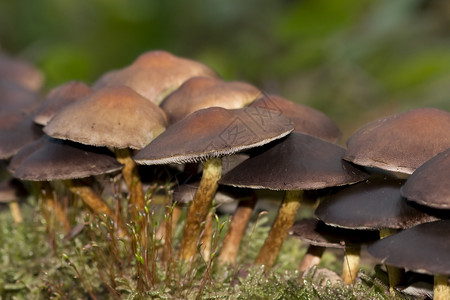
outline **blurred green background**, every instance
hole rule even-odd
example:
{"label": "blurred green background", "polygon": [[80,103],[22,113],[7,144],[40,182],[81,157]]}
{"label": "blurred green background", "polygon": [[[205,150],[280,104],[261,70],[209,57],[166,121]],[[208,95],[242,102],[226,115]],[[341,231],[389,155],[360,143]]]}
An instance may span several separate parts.
{"label": "blurred green background", "polygon": [[379,117],[400,112],[415,107],[431,106],[450,110],[450,1],[444,0],[304,0],[300,1],[284,0],[193,0],[189,1],[175,0],[168,1],[154,0],[38,0],[0,0],[0,47],[10,54],[28,60],[43,70],[46,76],[45,91],[68,80],[80,80],[91,83],[104,72],[130,64],[138,55],[148,50],[161,49],[208,64],[227,80],[243,80],[256,85],[269,93],[275,93],[294,101],[311,106],[328,114],[344,131],[343,141],[360,126]]}

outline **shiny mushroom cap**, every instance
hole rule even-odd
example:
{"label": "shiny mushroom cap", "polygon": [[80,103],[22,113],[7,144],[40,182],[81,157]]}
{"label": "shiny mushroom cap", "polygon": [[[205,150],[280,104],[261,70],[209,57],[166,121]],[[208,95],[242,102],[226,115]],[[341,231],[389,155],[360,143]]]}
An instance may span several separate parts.
{"label": "shiny mushroom cap", "polygon": [[264,109],[276,114],[282,114],[284,115],[293,121],[295,127],[294,132],[298,132],[316,137],[335,144],[342,137],[342,132],[339,128],[336,123],[323,113],[307,106],[288,100],[276,95],[266,95],[254,101],[248,105],[252,107]]}
{"label": "shiny mushroom cap", "polygon": [[450,147],[450,113],[445,111],[433,108],[422,108],[413,110],[374,121],[361,128],[348,139],[347,144],[348,148],[344,158],[345,159],[359,165],[379,168],[385,170],[410,174],[427,160]]}
{"label": "shiny mushroom cap", "polygon": [[57,111],[73,102],[82,98],[92,93],[92,90],[89,86],[82,82],[76,81],[72,81],[63,84],[51,90],[47,95],[43,102],[34,114],[34,120],[37,124],[45,126]]}
{"label": "shiny mushroom cap", "polygon": [[412,175],[410,176],[401,190],[401,194],[409,200],[422,205],[438,209],[450,209],[450,187],[448,179],[450,178],[450,148],[435,156],[416,169]]}
{"label": "shiny mushroom cap", "polygon": [[287,190],[302,190],[319,189],[327,187],[344,185],[354,183],[365,179],[369,176],[341,158],[346,150],[341,147],[314,137],[294,132],[285,138],[265,146],[257,155],[246,160],[221,178],[221,184],[258,189]]}
{"label": "shiny mushroom cap", "polygon": [[293,126],[289,119],[282,116],[275,116],[268,118],[252,108],[246,108],[230,110],[217,107],[213,107],[196,111],[170,127],[147,146],[141,150],[133,158],[139,164],[162,164],[194,162],[232,154],[247,149],[263,145],[287,135],[293,130]]}
{"label": "shiny mushroom cap", "polygon": [[185,82],[176,90],[169,95],[161,102],[160,106],[166,113],[169,120],[169,124],[173,124],[193,112],[201,109],[215,106],[230,109],[235,109],[243,107],[251,102],[261,95],[261,91],[257,88],[247,83],[234,81],[232,82],[227,82],[217,78],[205,77],[193,77]]}
{"label": "shiny mushroom cap", "polygon": [[131,65],[119,70],[111,71],[105,74],[96,81],[93,86],[94,90],[109,86],[125,85],[131,88],[149,100],[158,105],[167,95],[179,87],[183,82],[192,77],[196,76],[217,77],[217,74],[207,66],[201,63],[191,60],[175,56],[165,51],[149,51],[139,56]]}
{"label": "shiny mushroom cap", "polygon": [[158,107],[128,87],[121,86],[103,88],[67,106],[59,111],[44,128],[45,133],[55,138],[74,141],[88,145],[111,147],[121,149],[127,148],[140,149],[144,147],[164,130],[167,123],[164,112]]}

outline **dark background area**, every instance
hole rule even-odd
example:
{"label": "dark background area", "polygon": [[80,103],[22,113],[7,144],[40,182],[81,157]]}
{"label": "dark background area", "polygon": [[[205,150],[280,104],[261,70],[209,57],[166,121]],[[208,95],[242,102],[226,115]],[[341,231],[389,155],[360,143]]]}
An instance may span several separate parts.
{"label": "dark background area", "polygon": [[337,122],[344,132],[343,141],[360,126],[377,118],[417,107],[431,106],[450,110],[450,2],[445,0],[354,0],[340,1],[322,0],[282,1],[260,0],[159,1],[153,0],[82,0],[72,1],[50,0],[31,1],[27,0],[0,0],[0,47],[6,52],[31,62],[43,71],[46,77],[44,93],[54,86],[70,80],[80,80],[90,84],[104,72],[130,64],[140,54],[148,50],[163,49],[176,55],[201,61],[216,70],[224,79],[248,81],[269,93],[278,94],[286,98],[321,110]]}

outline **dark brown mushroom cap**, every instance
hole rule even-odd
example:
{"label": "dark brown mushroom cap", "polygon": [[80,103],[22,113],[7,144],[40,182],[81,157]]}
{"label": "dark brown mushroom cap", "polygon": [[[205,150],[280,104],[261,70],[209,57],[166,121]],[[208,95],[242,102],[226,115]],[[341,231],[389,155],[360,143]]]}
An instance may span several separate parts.
{"label": "dark brown mushroom cap", "polygon": [[[18,155],[22,161],[18,165],[14,162],[15,156],[10,163],[17,165],[13,174],[15,178],[32,181],[42,181],[61,180],[83,178],[118,171],[123,167],[117,161],[112,153],[107,148],[88,146],[68,141],[54,139],[47,136],[43,136],[41,141],[35,143],[44,143],[37,147],[37,150],[30,154],[26,147],[22,151],[26,152],[30,155],[23,157],[19,151]],[[34,144],[29,147],[35,147]]]}
{"label": "dark brown mushroom cap", "polygon": [[41,71],[40,71],[32,65],[18,58],[12,57],[0,51],[0,79],[4,81],[4,79],[15,82],[27,89],[35,91],[39,90],[42,86],[44,81],[44,77]]}
{"label": "dark brown mushroom cap", "polygon": [[232,82],[227,82],[217,78],[205,77],[194,77],[184,82],[179,88],[170,94],[161,102],[160,107],[167,113],[169,124],[173,124],[193,112],[202,109],[215,106],[230,109],[235,109],[243,107],[251,102],[261,95],[261,91],[254,86],[247,83],[234,81]]}
{"label": "dark brown mushroom cap", "polygon": [[295,132],[283,139],[267,145],[262,153],[248,159],[222,177],[220,181],[221,184],[243,187],[279,190],[302,190],[317,189],[354,183],[366,179],[368,175],[342,159],[345,149],[336,145],[314,137]]}
{"label": "dark brown mushroom cap", "polygon": [[419,210],[409,204],[400,194],[400,187],[404,184],[404,180],[390,178],[383,176],[375,176],[364,181],[341,189],[331,194],[320,203],[315,212],[316,216],[327,224],[343,228],[356,229],[379,229],[383,228],[400,229],[407,228],[425,222],[435,221],[437,218]]}
{"label": "dark brown mushroom cap", "polygon": [[450,186],[449,182],[450,174],[450,148],[435,156],[416,169],[412,175],[410,176],[401,190],[402,195],[409,200],[425,206],[440,209],[450,209]]}
{"label": "dark brown mushroom cap", "polygon": [[39,95],[35,92],[25,88],[14,82],[5,80],[0,80],[0,112],[4,113],[7,112],[17,113],[15,112],[29,113],[33,111],[38,107],[40,99]]}
{"label": "dark brown mushroom cap", "polygon": [[166,96],[180,86],[183,82],[192,77],[196,76],[217,77],[217,74],[207,66],[201,63],[191,60],[175,56],[165,51],[149,51],[139,56],[131,65],[119,70],[111,71],[105,74],[96,81],[93,87],[95,90],[109,86],[125,85],[131,88],[149,100],[158,105]]}
{"label": "dark brown mushroom cap", "polygon": [[197,111],[171,126],[164,132],[134,156],[134,160],[139,164],[161,164],[193,162],[232,154],[247,149],[263,145],[287,135],[294,129],[292,123],[285,116],[273,116],[269,118],[260,114],[255,108],[246,108],[231,110],[217,107],[213,107]]}
{"label": "dark brown mushroom cap", "polygon": [[382,262],[393,266],[405,268],[421,273],[450,275],[450,220],[442,220],[438,221],[425,223],[412,227],[380,240],[368,246],[368,252],[373,256],[381,260]]}
{"label": "dark brown mushroom cap", "polygon": [[295,127],[294,132],[298,132],[320,138],[326,141],[334,143],[338,141],[342,136],[342,132],[339,128],[336,123],[323,113],[307,106],[296,103],[275,95],[270,95],[259,98],[248,105],[251,107],[261,108],[277,114],[282,114],[284,115],[293,121]]}
{"label": "dark brown mushroom cap", "polygon": [[344,248],[349,245],[354,244],[365,244],[370,243],[379,239],[379,233],[376,231],[361,230],[345,229],[329,226],[317,219],[302,219],[295,222],[293,226],[289,230],[289,235],[315,246],[331,248]]}
{"label": "dark brown mushroom cap", "polygon": [[18,166],[32,154],[45,144],[46,140],[46,138],[41,137],[29,143],[24,147],[21,148],[12,158],[7,166],[7,170],[13,175]]}
{"label": "dark brown mushroom cap", "polygon": [[9,178],[9,179],[2,180],[0,183],[0,203],[7,203],[9,202],[18,200],[18,199],[26,196],[27,192],[25,188],[22,183],[18,180],[13,178]]}
{"label": "dark brown mushroom cap", "polygon": [[0,159],[9,159],[18,152],[21,148],[37,139],[43,135],[42,129],[34,123],[31,116],[20,113],[8,113],[0,112]]}
{"label": "dark brown mushroom cap", "polygon": [[59,111],[44,128],[45,133],[55,138],[69,140],[89,145],[113,147],[121,149],[125,148],[140,149],[149,143],[165,129],[166,119],[164,112],[157,106],[126,86],[117,86],[101,89],[67,106]]}
{"label": "dark brown mushroom cap", "polygon": [[371,122],[352,135],[347,142],[348,149],[344,157],[347,160],[359,165],[371,167],[375,167],[386,170],[410,174],[427,160],[450,147],[450,113],[445,111],[433,108],[422,108],[391,116]]}
{"label": "dark brown mushroom cap", "polygon": [[92,90],[89,86],[82,82],[76,81],[70,81],[59,86],[51,90],[47,95],[43,102],[34,114],[34,120],[37,124],[45,126],[57,111],[66,106],[70,104],[74,101],[78,100],[92,93]]}

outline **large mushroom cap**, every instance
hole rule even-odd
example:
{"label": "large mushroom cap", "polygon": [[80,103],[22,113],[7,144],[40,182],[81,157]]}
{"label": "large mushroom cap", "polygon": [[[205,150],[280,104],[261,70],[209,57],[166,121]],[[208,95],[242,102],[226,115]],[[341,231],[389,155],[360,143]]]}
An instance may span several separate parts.
{"label": "large mushroom cap", "polygon": [[[89,146],[67,141],[60,140],[51,138],[44,135],[41,139],[19,151],[17,158],[20,162],[15,162],[16,157],[13,157],[11,163],[14,167],[14,177],[24,180],[35,181],[43,181],[60,180],[81,178],[113,172],[121,169],[122,165],[118,163],[113,154],[107,148]],[[30,147],[31,151],[26,148]],[[21,154],[22,150],[25,155]]]}
{"label": "large mushroom cap", "polygon": [[122,86],[103,88],[87,96],[60,110],[44,128],[44,132],[55,138],[74,141],[88,145],[112,147],[122,149],[126,148],[139,149],[145,146],[163,131],[166,125],[166,118],[164,112],[158,107],[128,87]]}
{"label": "large mushroom cap", "polygon": [[160,107],[166,112],[170,124],[175,123],[191,113],[198,110],[210,107],[221,107],[229,109],[235,109],[243,107],[261,95],[261,91],[257,88],[247,83],[234,81],[235,82],[226,82],[218,78],[204,77],[193,77],[182,84],[179,88],[169,95],[161,102]]}
{"label": "large mushroom cap", "polygon": [[443,220],[433,222],[425,223],[415,226],[380,240],[368,246],[368,252],[373,256],[381,260],[382,262],[393,266],[406,268],[421,273],[428,273],[435,274],[450,275],[450,220]]}
{"label": "large mushroom cap", "polygon": [[207,66],[195,61],[178,57],[164,51],[150,51],[141,55],[129,66],[122,69],[108,72],[96,81],[93,87],[95,90],[109,86],[125,85],[131,88],[152,102],[158,104],[171,92],[180,86],[183,82],[192,77],[196,76],[217,77],[217,74]]}
{"label": "large mushroom cap", "polygon": [[450,209],[450,186],[449,182],[450,174],[450,148],[445,151],[437,155],[426,162],[414,171],[414,173],[410,176],[401,190],[401,194],[409,200],[418,203],[422,205],[439,209]]}
{"label": "large mushroom cap", "polygon": [[366,180],[333,192],[320,203],[315,212],[316,216],[327,224],[343,228],[356,229],[378,229],[385,228],[398,229],[407,228],[425,222],[437,220],[437,218],[419,210],[408,204],[406,200],[401,197],[400,192],[400,188],[405,181],[382,176],[375,176]]}
{"label": "large mushroom cap", "polygon": [[258,188],[278,190],[302,190],[317,189],[354,183],[366,179],[368,175],[342,159],[345,149],[336,145],[314,137],[294,132],[285,138],[270,144],[266,146],[263,152],[246,160],[238,166],[224,175],[220,182],[222,184],[240,187]]}
{"label": "large mushroom cap", "polygon": [[267,95],[256,100],[249,104],[250,107],[260,108],[277,114],[282,114],[284,115],[293,121],[295,127],[294,132],[298,132],[320,138],[326,141],[334,143],[338,141],[342,135],[342,133],[336,123],[323,113],[312,108],[288,100],[276,95]]}
{"label": "large mushroom cap", "polygon": [[34,120],[37,124],[45,126],[57,111],[66,106],[77,100],[82,98],[92,93],[92,89],[89,86],[82,82],[76,81],[70,81],[59,86],[51,90],[47,95],[45,99],[38,109],[34,115]]}
{"label": "large mushroom cap", "polygon": [[232,110],[216,107],[196,111],[170,127],[147,146],[141,150],[133,158],[139,164],[160,164],[193,162],[214,157],[218,157],[235,153],[239,151],[263,145],[288,134],[293,130],[292,122],[283,116],[274,116],[268,119],[253,108],[245,108]]}
{"label": "large mushroom cap", "polygon": [[395,115],[372,122],[360,129],[350,137],[347,143],[348,148],[344,158],[345,159],[359,165],[380,168],[385,170],[405,173],[410,174],[427,160],[450,147],[450,113],[434,108],[422,108]]}

